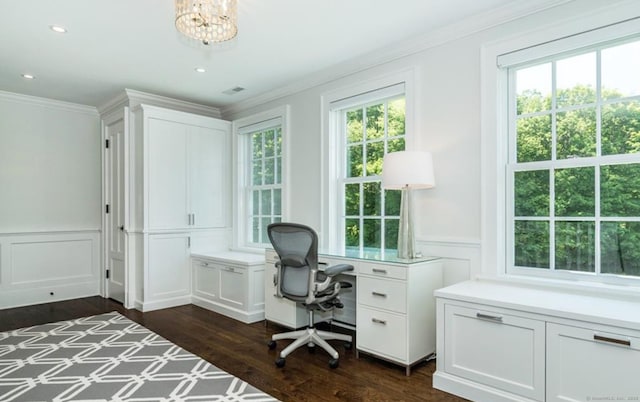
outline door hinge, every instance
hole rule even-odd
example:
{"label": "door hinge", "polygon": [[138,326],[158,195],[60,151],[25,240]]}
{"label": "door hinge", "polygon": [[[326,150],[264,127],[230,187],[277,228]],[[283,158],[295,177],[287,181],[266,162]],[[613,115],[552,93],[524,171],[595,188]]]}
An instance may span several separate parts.
{"label": "door hinge", "polygon": [[109,214],[110,210],[110,208],[109,204],[106,204],[105,211],[106,214]]}
{"label": "door hinge", "polygon": [[108,150],[110,146],[110,141],[111,140],[107,139],[105,141],[105,146]]}
{"label": "door hinge", "polygon": [[110,277],[110,271],[108,268],[106,271],[106,279],[109,279]]}

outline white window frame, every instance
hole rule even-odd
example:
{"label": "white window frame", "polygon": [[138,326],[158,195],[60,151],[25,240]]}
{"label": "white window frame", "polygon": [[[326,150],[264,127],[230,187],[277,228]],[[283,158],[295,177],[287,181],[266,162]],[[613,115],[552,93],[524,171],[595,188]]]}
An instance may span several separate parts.
{"label": "white window frame", "polygon": [[255,243],[250,241],[252,224],[249,217],[253,214],[249,210],[251,204],[248,200],[248,189],[252,186],[248,181],[252,167],[250,158],[251,142],[251,133],[276,125],[281,125],[281,183],[272,187],[281,189],[281,211],[282,221],[288,220],[289,210],[289,160],[288,156],[289,132],[289,121],[290,107],[286,105],[233,121],[232,127],[233,137],[233,175],[234,179],[233,188],[233,230],[234,234],[232,248],[239,250],[252,251],[259,251],[267,247],[269,243]]}
{"label": "white window frame", "polygon": [[343,192],[344,176],[344,156],[346,140],[342,124],[343,110],[352,106],[357,106],[376,100],[384,99],[395,94],[400,94],[398,87],[403,89],[405,100],[405,150],[415,149],[416,143],[414,134],[416,130],[414,107],[415,70],[412,68],[369,80],[353,85],[326,93],[322,97],[322,214],[320,236],[320,243],[325,251],[339,253],[344,250],[344,228],[342,224],[344,212],[344,196]]}
{"label": "white window frame", "polygon": [[509,135],[508,93],[509,79],[506,67],[547,58],[557,54],[604,43],[640,33],[640,19],[628,20],[629,11],[622,8],[615,13],[596,15],[553,25],[518,37],[486,45],[482,49],[481,79],[482,91],[482,175],[481,197],[482,201],[482,246],[481,269],[483,275],[513,280],[522,280],[527,277],[557,286],[570,288],[583,287],[619,294],[619,287],[607,288],[608,285],[626,284],[628,292],[636,294],[640,289],[637,278],[600,276],[595,281],[593,277],[569,272],[559,272],[555,275],[546,275],[510,269],[508,239],[506,234],[509,229],[509,173],[508,169]]}

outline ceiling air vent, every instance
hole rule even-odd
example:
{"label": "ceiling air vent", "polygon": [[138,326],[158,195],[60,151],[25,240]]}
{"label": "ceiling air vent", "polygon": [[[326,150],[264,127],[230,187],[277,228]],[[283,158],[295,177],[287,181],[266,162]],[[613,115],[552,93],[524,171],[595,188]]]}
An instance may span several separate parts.
{"label": "ceiling air vent", "polygon": [[224,94],[229,95],[233,95],[240,92],[245,90],[245,88],[237,86],[224,91],[223,92]]}

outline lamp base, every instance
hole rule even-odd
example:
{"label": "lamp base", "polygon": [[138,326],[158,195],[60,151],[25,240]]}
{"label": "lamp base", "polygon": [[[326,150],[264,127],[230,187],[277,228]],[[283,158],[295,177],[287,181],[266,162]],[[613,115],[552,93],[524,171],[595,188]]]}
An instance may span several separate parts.
{"label": "lamp base", "polygon": [[411,222],[411,205],[410,201],[411,197],[410,187],[406,186],[401,189],[401,201],[400,216],[398,238],[398,242],[397,255],[399,259],[410,259],[414,258],[415,252],[415,242],[412,223]]}

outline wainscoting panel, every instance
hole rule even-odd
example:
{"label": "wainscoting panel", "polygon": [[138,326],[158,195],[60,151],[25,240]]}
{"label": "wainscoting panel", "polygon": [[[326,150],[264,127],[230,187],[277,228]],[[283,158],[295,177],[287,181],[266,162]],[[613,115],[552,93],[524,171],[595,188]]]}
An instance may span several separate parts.
{"label": "wainscoting panel", "polygon": [[462,241],[452,240],[427,240],[417,240],[417,250],[421,251],[424,256],[438,256],[444,258],[443,271],[443,285],[447,286],[473,278],[480,273],[480,242],[466,240]]}
{"label": "wainscoting panel", "polygon": [[0,309],[95,295],[100,295],[100,231],[84,231],[82,232],[57,232],[14,234],[0,235]]}

